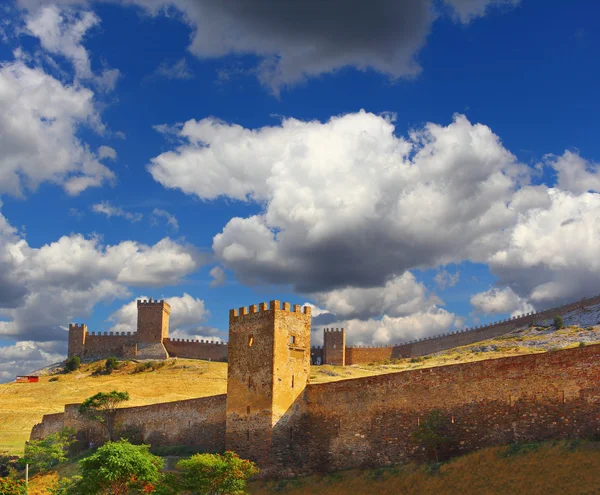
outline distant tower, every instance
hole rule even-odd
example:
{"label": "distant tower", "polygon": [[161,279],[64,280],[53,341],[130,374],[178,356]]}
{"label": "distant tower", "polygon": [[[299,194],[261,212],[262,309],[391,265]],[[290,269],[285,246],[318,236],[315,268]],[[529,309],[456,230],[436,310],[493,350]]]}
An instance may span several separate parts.
{"label": "distant tower", "polygon": [[346,334],[344,329],[335,329],[324,329],[323,363],[326,364],[340,366],[345,366],[346,338]]}
{"label": "distant tower", "polygon": [[162,343],[163,339],[168,338],[169,327],[170,305],[163,300],[157,301],[153,301],[150,297],[149,301],[143,300],[137,300],[138,315],[137,326],[137,341],[140,343]]}
{"label": "distant tower", "polygon": [[290,442],[291,433],[286,426],[294,403],[303,392],[308,381],[310,370],[310,347],[311,307],[304,307],[304,312],[298,304],[290,312],[290,303],[284,303],[281,310],[280,301],[270,301],[269,310],[264,303],[237,310],[230,310],[228,356],[228,379],[226,417],[226,448],[257,462],[268,459],[275,443]]}
{"label": "distant tower", "polygon": [[74,356],[77,356],[83,359],[85,352],[85,344],[87,333],[87,326],[84,324],[69,324],[68,351],[68,357],[70,358]]}

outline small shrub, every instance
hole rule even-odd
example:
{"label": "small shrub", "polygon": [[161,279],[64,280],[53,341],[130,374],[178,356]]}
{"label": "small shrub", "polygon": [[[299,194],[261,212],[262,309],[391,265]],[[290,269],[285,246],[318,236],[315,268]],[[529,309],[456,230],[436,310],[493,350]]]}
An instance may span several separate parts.
{"label": "small shrub", "polygon": [[65,427],[63,429],[40,440],[31,440],[25,446],[25,450],[23,459],[23,463],[30,464],[35,471],[42,472],[46,472],[56,465],[66,461],[69,448],[75,441],[76,430],[73,428]]}
{"label": "small shrub", "polygon": [[579,343],[579,347],[585,347],[586,345],[586,343],[582,341],[580,342]]}
{"label": "small shrub", "polygon": [[563,328],[564,324],[563,318],[559,315],[556,315],[554,318],[554,327],[555,325],[556,329],[560,329]]}
{"label": "small shrub", "polygon": [[434,453],[436,462],[439,463],[439,450],[444,446],[450,443],[452,440],[449,429],[450,425],[450,418],[447,417],[444,412],[438,409],[433,409],[426,415],[415,430],[411,434],[414,443],[421,446],[426,450]]}
{"label": "small shrub", "polygon": [[25,480],[17,480],[9,478],[0,478],[0,495],[27,495],[27,490]]}
{"label": "small shrub", "polygon": [[135,367],[132,373],[140,373],[146,371],[147,367],[146,366],[147,363],[138,363]]}
{"label": "small shrub", "polygon": [[412,363],[419,363],[424,361],[424,358],[422,357],[414,357],[410,359],[411,364]]}
{"label": "small shrub", "polygon": [[502,457],[508,457],[525,454],[531,452],[538,450],[542,445],[541,443],[513,443],[504,450],[499,450],[499,455]]}
{"label": "small shrub", "polygon": [[60,377],[51,377],[49,380],[49,382],[55,382],[60,380]]}
{"label": "small shrub", "polygon": [[66,360],[64,369],[66,373],[69,373],[75,371],[79,369],[81,365],[81,361],[79,357],[78,356],[74,356]]}
{"label": "small shrub", "polygon": [[118,368],[118,363],[119,365],[117,358],[113,356],[111,356],[106,360],[105,364],[105,368],[108,373],[110,373],[114,370]]}
{"label": "small shrub", "polygon": [[223,455],[217,454],[197,454],[189,458],[178,462],[177,467],[182,473],[182,483],[184,488],[194,493],[201,493],[242,494],[246,493],[246,480],[260,471],[253,462],[240,458],[234,452],[226,451]]}

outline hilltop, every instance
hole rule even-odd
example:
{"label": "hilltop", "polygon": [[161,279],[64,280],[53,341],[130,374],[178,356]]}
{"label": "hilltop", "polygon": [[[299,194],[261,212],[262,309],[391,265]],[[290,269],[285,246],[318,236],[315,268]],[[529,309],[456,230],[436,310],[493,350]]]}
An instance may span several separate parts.
{"label": "hilltop", "polygon": [[[0,422],[3,426],[0,432],[0,450],[6,450],[12,453],[21,453],[33,426],[40,421],[43,415],[62,411],[65,404],[80,402],[99,391],[121,390],[128,391],[131,397],[128,406],[135,406],[215,395],[225,393],[227,388],[227,363],[182,359],[167,360],[162,367],[136,373],[137,362],[124,361],[119,369],[108,375],[97,373],[102,369],[103,361],[83,365],[80,370],[70,374],[62,374],[60,367],[53,366],[41,374],[39,383],[13,383],[0,385]],[[543,326],[519,328],[508,334],[492,339],[422,357],[401,359],[388,362],[341,367],[325,366],[315,366],[311,368],[310,383],[319,383],[411,370],[527,354],[550,352],[554,350],[600,342],[600,305],[583,310],[578,310],[563,316],[566,327],[558,330],[549,322],[541,322]]]}

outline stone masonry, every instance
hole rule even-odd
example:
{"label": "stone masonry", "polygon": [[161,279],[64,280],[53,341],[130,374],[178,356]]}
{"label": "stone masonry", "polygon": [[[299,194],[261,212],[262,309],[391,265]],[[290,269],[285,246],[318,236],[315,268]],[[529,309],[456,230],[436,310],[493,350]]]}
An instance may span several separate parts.
{"label": "stone masonry", "polygon": [[[520,441],[537,441],[554,438],[592,437],[600,434],[600,344],[544,353],[510,357],[401,372],[313,385],[309,383],[310,309],[272,301],[268,306],[264,304],[230,311],[230,348],[227,395],[120,409],[117,415],[117,427],[136,432],[140,441],[164,445],[194,445],[209,452],[233,450],[259,464],[265,476],[278,476],[368,466],[381,466],[425,458],[424,450],[412,442],[411,434],[430,411],[438,408],[449,420],[449,437],[453,439],[447,454],[466,452],[483,447]],[[66,426],[74,426],[90,438],[100,434],[93,425],[77,415],[77,405],[66,405],[64,413],[47,415],[32,431],[31,438],[42,438]]]}
{"label": "stone masonry", "polygon": [[68,357],[78,356],[82,359],[99,359],[111,356],[134,359],[163,359],[174,357],[220,361],[227,361],[227,344],[201,340],[169,339],[169,331],[170,305],[164,300],[137,300],[138,315],[136,332],[116,332],[102,333],[88,332],[86,324],[69,324]]}
{"label": "stone masonry", "polygon": [[315,365],[322,364],[341,366],[379,362],[399,358],[417,357],[482,341],[503,335],[523,326],[531,324],[538,324],[552,319],[557,315],[563,315],[571,311],[600,303],[600,295],[534,313],[529,313],[492,323],[488,325],[476,327],[398,344],[360,346],[346,346],[345,341],[346,337],[344,329],[324,329],[324,347],[311,347],[311,364]]}

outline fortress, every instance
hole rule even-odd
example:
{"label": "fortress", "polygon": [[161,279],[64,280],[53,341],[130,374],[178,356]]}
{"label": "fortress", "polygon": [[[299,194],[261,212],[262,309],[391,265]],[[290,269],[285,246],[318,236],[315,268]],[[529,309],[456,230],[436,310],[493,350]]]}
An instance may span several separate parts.
{"label": "fortress", "polygon": [[88,332],[86,324],[69,324],[68,357],[77,356],[83,359],[97,359],[112,356],[123,358],[142,359],[163,359],[174,357],[220,361],[227,361],[227,344],[202,340],[169,339],[169,320],[171,309],[169,304],[163,300],[156,301],[150,300],[137,300],[138,317],[137,322],[137,332],[116,332],[102,333]]}
{"label": "fortress", "polygon": [[[137,332],[118,332],[100,333],[88,332],[86,324],[69,324],[68,357],[77,356],[83,359],[98,359],[110,356],[134,359],[162,359],[173,357],[219,361],[228,361],[228,343],[183,339],[169,339],[169,329],[170,305],[162,300],[156,301],[151,299],[137,301],[138,313]],[[399,358],[417,357],[482,341],[502,335],[522,326],[551,319],[558,314],[565,314],[573,310],[600,303],[600,295],[535,313],[529,313],[493,323],[399,344],[374,346],[346,346],[346,333],[344,329],[324,329],[324,346],[314,346],[310,348],[310,364],[315,365],[326,364],[340,366],[378,362]]]}
{"label": "fortress", "polygon": [[[600,434],[600,344],[544,353],[502,358],[316,384],[310,384],[310,346],[311,308],[273,301],[229,311],[228,394],[209,397],[119,409],[114,424],[130,439],[157,445],[192,445],[206,452],[233,451],[258,463],[265,476],[280,476],[363,466],[381,466],[423,458],[426,454],[422,448],[412,442],[411,434],[430,410],[439,409],[450,419],[448,434],[453,440],[447,453],[465,452],[486,446],[521,441],[537,441],[551,438],[588,437]],[[31,439],[42,438],[67,426],[76,427],[83,438],[103,441],[105,437],[97,424],[87,421],[77,413],[78,404],[69,404],[62,413],[46,415],[32,430]],[[321,351],[323,359],[343,363],[348,356],[344,332],[329,332],[332,336]],[[524,322],[540,319],[538,315],[526,315]],[[548,310],[549,318],[557,314],[557,310]],[[502,323],[513,325],[514,319]]]}

